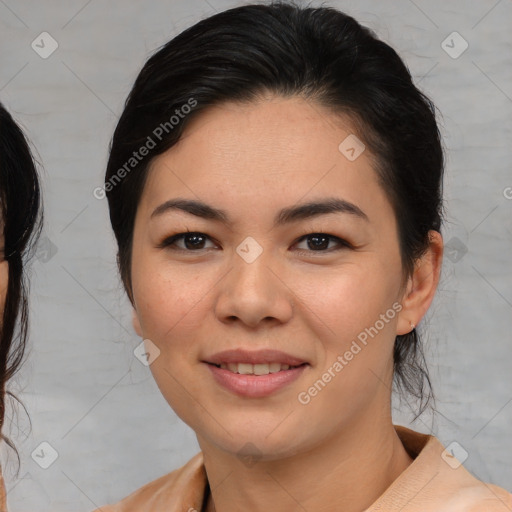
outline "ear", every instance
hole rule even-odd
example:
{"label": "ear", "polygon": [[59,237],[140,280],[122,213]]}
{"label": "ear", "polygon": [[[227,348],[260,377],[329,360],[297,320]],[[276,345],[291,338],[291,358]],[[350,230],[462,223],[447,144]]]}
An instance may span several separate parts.
{"label": "ear", "polygon": [[132,324],[135,331],[139,337],[143,338],[142,330],[138,315],[134,307],[132,310]]}
{"label": "ear", "polygon": [[397,326],[397,335],[401,335],[409,333],[421,320],[427,311],[434,297],[440,277],[443,253],[443,240],[441,235],[438,231],[431,230],[429,233],[429,247],[425,253],[416,263],[413,275],[409,278],[404,295],[402,298],[402,309],[399,314]]}

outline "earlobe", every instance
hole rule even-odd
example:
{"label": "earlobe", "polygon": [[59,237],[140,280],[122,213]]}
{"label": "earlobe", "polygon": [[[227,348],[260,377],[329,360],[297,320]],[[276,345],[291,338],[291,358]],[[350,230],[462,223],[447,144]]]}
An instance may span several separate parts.
{"label": "earlobe", "polygon": [[135,331],[139,337],[143,338],[142,330],[138,315],[134,307],[132,310],[132,324]]}
{"label": "earlobe", "polygon": [[409,279],[402,303],[403,308],[400,312],[397,325],[397,335],[401,335],[409,333],[420,321],[427,311],[434,297],[440,277],[442,263],[443,249],[443,242],[441,234],[436,231],[432,230],[428,233],[430,242],[429,247],[423,256],[416,262],[414,273]]}

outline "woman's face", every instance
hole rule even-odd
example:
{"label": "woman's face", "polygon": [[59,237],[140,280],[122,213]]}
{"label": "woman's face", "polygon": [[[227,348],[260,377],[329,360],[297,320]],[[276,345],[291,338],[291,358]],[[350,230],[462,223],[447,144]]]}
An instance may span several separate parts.
{"label": "woman's face", "polygon": [[[360,150],[349,126],[321,107],[301,99],[274,98],[251,104],[228,103],[208,109],[190,123],[179,143],[154,160],[136,215],[133,240],[132,277],[136,329],[146,341],[153,374],[163,395],[179,416],[196,431],[199,441],[231,453],[254,450],[260,457],[277,458],[307,450],[331,436],[389,409],[394,337],[411,330],[400,308],[402,271],[396,222],[393,210],[372,169],[367,149],[354,159]],[[188,212],[167,202],[179,199],[204,203]],[[300,210],[304,204],[339,201],[337,212],[321,206]],[[281,365],[290,356],[293,364],[301,367],[287,370]],[[218,369],[211,363],[245,364]],[[197,233],[171,241],[171,237],[187,231]],[[244,352],[215,356],[230,349]],[[225,217],[213,215],[211,209],[223,211]],[[278,371],[269,375],[242,375]],[[277,350],[283,354],[259,351]]]}

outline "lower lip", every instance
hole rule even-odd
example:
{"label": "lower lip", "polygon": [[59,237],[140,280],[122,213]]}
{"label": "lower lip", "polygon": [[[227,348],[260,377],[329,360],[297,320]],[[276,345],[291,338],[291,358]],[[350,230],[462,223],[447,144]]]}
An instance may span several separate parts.
{"label": "lower lip", "polygon": [[241,396],[255,398],[266,397],[279,390],[297,379],[306,368],[306,364],[286,370],[259,376],[238,374],[225,369],[220,368],[212,364],[206,363],[217,382],[227,389]]}

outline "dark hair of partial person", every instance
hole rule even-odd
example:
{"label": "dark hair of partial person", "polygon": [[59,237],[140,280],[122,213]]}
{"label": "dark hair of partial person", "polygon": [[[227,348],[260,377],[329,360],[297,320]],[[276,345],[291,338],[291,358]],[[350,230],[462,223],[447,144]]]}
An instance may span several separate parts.
{"label": "dark hair of partial person", "polygon": [[[270,93],[282,98],[301,97],[349,120],[357,135],[370,151],[377,176],[392,205],[397,219],[404,284],[413,271],[415,262],[429,248],[428,230],[440,231],[444,215],[443,194],[444,153],[436,117],[436,109],[431,100],[414,85],[410,72],[395,50],[350,16],[330,7],[301,7],[289,2],[280,1],[266,4],[252,4],[229,9],[202,20],[182,32],[156,51],[143,66],[126,101],[111,142],[105,180],[111,222],[118,246],[118,265],[123,283],[131,301],[131,252],[135,215],[152,159],[175,145],[189,122],[210,106],[227,102],[254,102]],[[394,383],[400,395],[419,416],[435,400],[421,342],[417,330],[396,337],[394,348]],[[128,172],[119,172],[150,136],[156,146]],[[193,97],[196,107],[171,128],[168,120]],[[156,138],[153,131],[167,121],[166,130]],[[411,396],[417,407],[411,406]]]}
{"label": "dark hair of partial person", "polygon": [[8,281],[4,309],[0,329],[0,438],[15,451],[19,461],[19,455],[13,443],[3,434],[6,406],[5,402],[7,396],[20,402],[7,388],[7,384],[22,364],[27,342],[29,313],[28,308],[28,283],[26,273],[26,265],[40,233],[42,224],[42,210],[38,175],[28,143],[20,128],[0,102],[0,190],[1,222],[3,226],[5,243],[0,257],[8,262]]}

